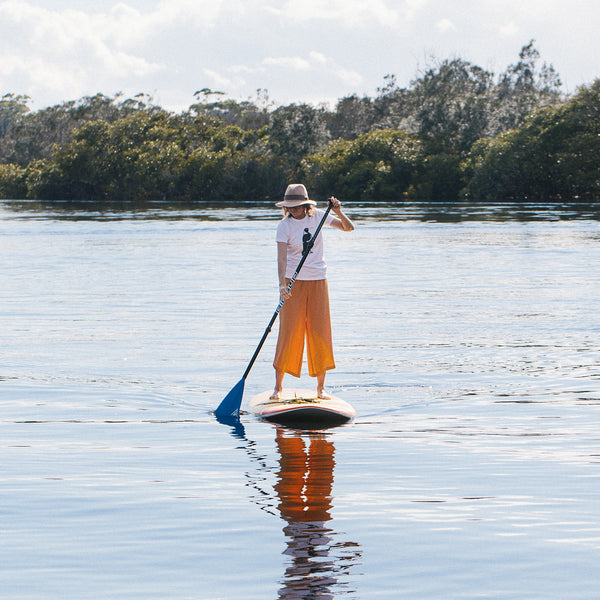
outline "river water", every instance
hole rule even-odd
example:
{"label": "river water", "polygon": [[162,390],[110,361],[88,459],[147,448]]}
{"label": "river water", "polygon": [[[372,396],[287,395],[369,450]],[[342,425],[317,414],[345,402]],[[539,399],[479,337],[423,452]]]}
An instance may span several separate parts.
{"label": "river water", "polygon": [[[210,413],[240,378],[277,304],[274,232],[278,214],[259,204],[221,210],[208,206],[167,211],[159,205],[135,211],[100,212],[92,208],[5,202],[0,203],[0,328],[3,334],[0,373],[0,597],[12,600],[349,598],[356,599],[598,599],[600,590],[600,234],[598,210],[458,206],[346,207],[357,226],[353,234],[325,230],[337,369],[328,375],[328,388],[354,405],[358,415],[353,424],[321,432],[296,432],[264,423],[243,412],[239,426],[222,425]],[[274,331],[246,381],[244,401],[273,385]],[[314,386],[308,375],[285,382],[296,387]]]}

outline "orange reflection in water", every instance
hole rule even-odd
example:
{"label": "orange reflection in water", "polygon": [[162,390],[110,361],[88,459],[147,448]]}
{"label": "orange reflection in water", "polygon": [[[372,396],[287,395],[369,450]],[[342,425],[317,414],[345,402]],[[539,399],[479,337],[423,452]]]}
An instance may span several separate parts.
{"label": "orange reflection in water", "polygon": [[275,489],[279,502],[278,507],[281,516],[287,523],[284,529],[287,546],[285,553],[291,557],[291,563],[286,569],[283,585],[279,592],[279,597],[287,600],[303,598],[334,598],[333,589],[335,585],[337,597],[340,593],[351,593],[349,589],[342,591],[339,586],[347,587],[341,579],[346,579],[351,566],[357,562],[361,555],[360,546],[353,542],[336,541],[337,534],[329,525],[333,500],[332,492],[334,477],[334,444],[323,434],[302,434],[277,427],[276,443],[280,458]]}

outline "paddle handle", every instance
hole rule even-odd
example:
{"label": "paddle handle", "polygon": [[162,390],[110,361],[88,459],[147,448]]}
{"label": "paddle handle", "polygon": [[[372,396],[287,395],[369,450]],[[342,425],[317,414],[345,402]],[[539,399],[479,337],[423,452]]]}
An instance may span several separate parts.
{"label": "paddle handle", "polygon": [[[323,226],[331,210],[332,206],[331,200],[329,200],[327,208],[315,232],[307,243],[299,263],[287,286],[287,292],[289,293],[299,273],[314,245],[315,241]],[[242,379],[246,379],[264,344],[271,330],[274,323],[278,316],[285,301],[285,298],[281,298],[273,315],[243,375]]]}

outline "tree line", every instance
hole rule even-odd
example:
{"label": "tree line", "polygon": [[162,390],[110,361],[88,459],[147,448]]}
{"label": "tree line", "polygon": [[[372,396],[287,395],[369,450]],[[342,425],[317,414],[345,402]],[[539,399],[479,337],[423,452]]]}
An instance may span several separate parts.
{"label": "tree line", "polygon": [[87,201],[124,203],[157,200],[175,202],[261,200],[278,200],[288,181],[304,181],[315,198],[334,194],[348,201],[484,201],[591,202],[600,197],[600,79],[569,96],[562,93],[560,79],[552,66],[542,62],[533,40],[519,52],[519,60],[497,75],[459,58],[440,61],[423,72],[406,88],[399,87],[393,75],[386,76],[375,97],[346,96],[332,108],[298,103],[276,107],[263,89],[252,99],[237,101],[207,88],[197,91],[189,108],[179,114],[164,110],[143,93],[131,98],[99,94],[32,112],[26,95],[5,94],[0,100],[0,198]]}

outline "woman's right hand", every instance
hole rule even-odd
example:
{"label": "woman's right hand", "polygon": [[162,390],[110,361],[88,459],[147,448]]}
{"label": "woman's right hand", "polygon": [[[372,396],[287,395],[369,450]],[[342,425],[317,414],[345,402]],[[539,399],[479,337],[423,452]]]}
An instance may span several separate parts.
{"label": "woman's right hand", "polygon": [[287,285],[281,285],[279,289],[280,293],[280,300],[286,300],[290,298],[291,297],[291,293],[287,290]]}

